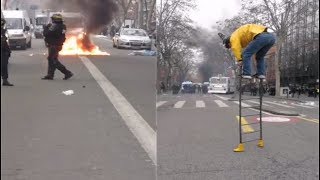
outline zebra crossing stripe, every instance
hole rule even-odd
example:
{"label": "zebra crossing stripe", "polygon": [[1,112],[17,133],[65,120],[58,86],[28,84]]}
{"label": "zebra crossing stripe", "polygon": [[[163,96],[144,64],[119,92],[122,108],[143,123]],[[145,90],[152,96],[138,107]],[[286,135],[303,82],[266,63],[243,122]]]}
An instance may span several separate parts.
{"label": "zebra crossing stripe", "polygon": [[297,104],[292,104],[290,105],[297,106],[298,106],[306,108],[313,109],[315,107],[308,106]]}
{"label": "zebra crossing stripe", "polygon": [[167,102],[168,101],[160,101],[156,103],[156,108],[160,107],[161,106]]}
{"label": "zebra crossing stripe", "polygon": [[196,107],[199,108],[204,108],[205,106],[205,105],[204,101],[196,101]]}
{"label": "zebra crossing stripe", "polygon": [[224,103],[220,100],[214,100],[215,103],[220,107],[230,107],[228,105]]}
{"label": "zebra crossing stripe", "polygon": [[[241,102],[241,106],[244,107],[251,107],[251,105]],[[234,103],[239,104],[239,102],[237,101],[233,101]]]}
{"label": "zebra crossing stripe", "polygon": [[230,98],[222,97],[224,96],[214,95],[215,96],[223,100],[228,100]]}
{"label": "zebra crossing stripe", "polygon": [[[247,101],[255,104],[260,104],[260,102],[258,102],[251,100],[249,100]],[[263,106],[267,106],[269,107],[271,106],[267,104],[263,104]]]}
{"label": "zebra crossing stripe", "polygon": [[178,101],[174,106],[174,108],[182,108],[186,101]]}
{"label": "zebra crossing stripe", "polygon": [[276,105],[288,108],[294,108],[294,107],[286,105],[273,102],[267,101],[263,101],[267,103]]}

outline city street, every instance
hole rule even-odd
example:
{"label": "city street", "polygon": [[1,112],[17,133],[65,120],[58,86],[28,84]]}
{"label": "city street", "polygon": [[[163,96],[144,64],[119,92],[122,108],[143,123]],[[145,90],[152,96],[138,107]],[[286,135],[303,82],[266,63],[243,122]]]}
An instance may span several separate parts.
{"label": "city street", "polygon": [[[202,180],[223,179],[227,180],[284,179],[299,180],[303,179],[314,180],[319,178],[319,121],[318,117],[319,107],[319,98],[313,106],[300,104],[296,101],[292,101],[267,97],[264,98],[263,107],[271,109],[275,111],[292,111],[297,112],[301,116],[282,116],[276,115],[266,112],[263,113],[263,137],[265,145],[263,149],[257,147],[257,141],[245,143],[245,151],[236,153],[232,151],[239,143],[239,130],[237,118],[239,106],[237,102],[227,100],[233,95],[218,95],[180,94],[176,95],[166,94],[157,96],[157,122],[158,136],[157,140],[158,150],[158,180]],[[243,141],[259,138],[259,133],[243,134]],[[251,100],[243,103],[243,106],[257,106],[258,100]],[[257,110],[248,108],[250,109],[243,110],[243,114],[258,114]],[[248,123],[258,122],[257,120],[258,116],[245,118]],[[259,125],[248,125],[248,129],[259,130]]]}
{"label": "city street", "polygon": [[[9,63],[9,80],[16,86],[12,87],[1,87],[1,178],[5,180],[91,180],[122,180],[126,179],[135,180],[150,180],[155,178],[156,112],[156,93],[155,89],[156,69],[156,57],[128,56],[133,50],[113,49],[111,39],[97,35],[94,40],[101,50],[109,52],[111,56],[60,56],[61,62],[74,73],[73,77],[66,81],[61,79],[65,76],[57,71],[53,81],[40,79],[47,73],[47,57],[43,39],[33,39],[32,48],[25,50],[13,50]],[[73,90],[73,95],[65,95],[62,91]]]}

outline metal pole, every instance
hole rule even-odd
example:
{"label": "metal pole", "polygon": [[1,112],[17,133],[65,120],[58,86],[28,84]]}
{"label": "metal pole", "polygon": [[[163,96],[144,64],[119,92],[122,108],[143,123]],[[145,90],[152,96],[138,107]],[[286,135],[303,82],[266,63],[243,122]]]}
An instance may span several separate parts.
{"label": "metal pole", "polygon": [[259,91],[260,97],[259,96],[260,101],[260,106],[259,110],[260,108],[260,114],[259,112],[260,118],[260,140],[262,140],[262,104],[263,90],[263,79],[260,79],[260,81],[259,85],[260,83],[259,87],[260,85],[259,89],[260,93]]}
{"label": "metal pole", "polygon": [[241,125],[242,123],[241,124],[242,120],[242,107],[241,109],[242,105],[241,107],[242,99],[241,100],[242,96],[242,78],[241,74],[242,70],[242,66],[238,67],[240,68],[239,73],[240,71],[239,76],[239,131],[240,145],[242,142],[242,130]]}

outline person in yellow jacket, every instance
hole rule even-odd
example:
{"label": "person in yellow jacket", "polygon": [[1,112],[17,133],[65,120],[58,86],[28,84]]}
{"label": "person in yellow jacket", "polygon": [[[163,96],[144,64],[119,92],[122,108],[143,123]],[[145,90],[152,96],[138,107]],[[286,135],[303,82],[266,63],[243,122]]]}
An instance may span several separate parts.
{"label": "person in yellow jacket", "polygon": [[242,66],[242,78],[252,79],[251,68],[251,59],[254,54],[256,55],[257,67],[257,72],[256,76],[261,79],[265,79],[265,62],[264,57],[269,50],[274,44],[276,40],[275,36],[272,34],[267,32],[267,27],[261,25],[253,24],[247,24],[242,26],[237,29],[228,37],[223,40],[223,42],[226,48],[231,49],[236,59]]}

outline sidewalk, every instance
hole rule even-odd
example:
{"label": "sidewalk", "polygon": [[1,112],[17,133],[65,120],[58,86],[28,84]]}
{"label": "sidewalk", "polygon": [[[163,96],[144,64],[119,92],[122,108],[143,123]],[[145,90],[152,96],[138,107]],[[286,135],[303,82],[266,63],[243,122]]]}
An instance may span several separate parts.
{"label": "sidewalk", "polygon": [[287,98],[287,96],[272,96],[265,94],[264,97],[272,98],[276,99],[287,100],[295,101],[304,102],[311,101],[319,103],[319,96],[315,97],[317,98],[313,97],[308,97],[308,95],[303,94],[298,97],[298,96],[296,93],[294,97],[291,97],[290,94]]}

